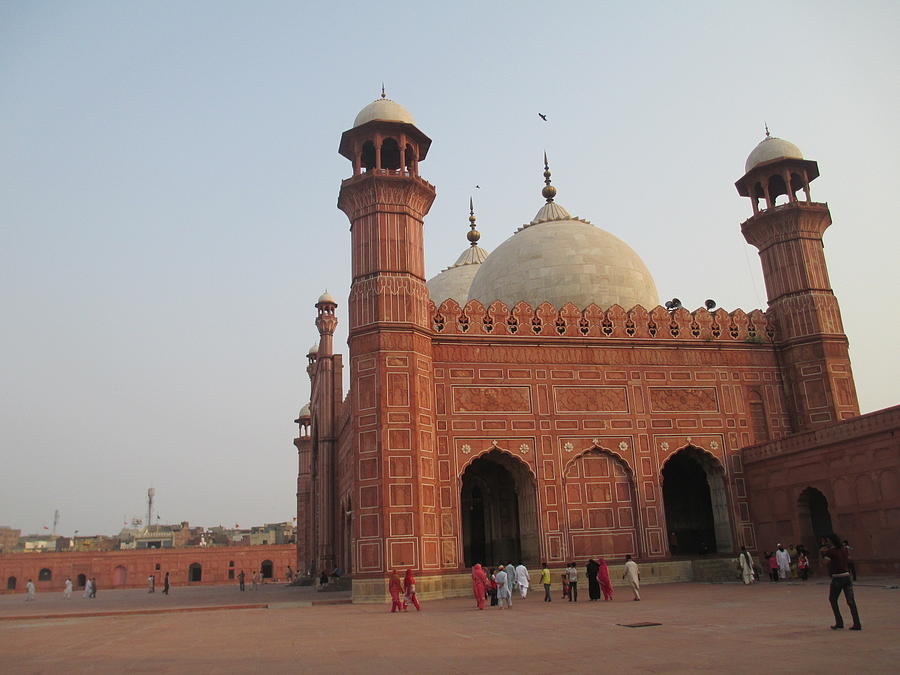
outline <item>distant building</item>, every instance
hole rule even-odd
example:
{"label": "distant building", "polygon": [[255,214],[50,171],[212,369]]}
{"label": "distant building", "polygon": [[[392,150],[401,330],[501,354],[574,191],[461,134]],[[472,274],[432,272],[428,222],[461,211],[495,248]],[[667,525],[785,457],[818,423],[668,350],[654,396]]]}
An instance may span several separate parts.
{"label": "distant building", "polygon": [[6,553],[11,552],[17,549],[21,535],[21,530],[12,528],[5,526],[0,526],[0,553]]}

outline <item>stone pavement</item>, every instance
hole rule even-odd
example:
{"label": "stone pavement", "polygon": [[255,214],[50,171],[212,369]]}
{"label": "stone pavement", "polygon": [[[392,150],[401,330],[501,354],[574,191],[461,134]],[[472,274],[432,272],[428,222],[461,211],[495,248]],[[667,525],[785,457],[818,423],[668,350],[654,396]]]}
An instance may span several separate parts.
{"label": "stone pavement", "polygon": [[[764,672],[798,671],[822,673],[896,673],[900,659],[900,595],[896,579],[862,580],[855,588],[864,628],[862,632],[831,631],[826,581],[777,583],[763,582],[755,585],[683,583],[646,586],[642,602],[633,602],[627,590],[618,588],[613,602],[560,602],[558,588],[551,604],[542,603],[542,592],[514,602],[513,609],[477,611],[469,598],[424,602],[422,611],[391,615],[386,605],[301,606],[333,594],[316,594],[309,590],[273,586],[257,592],[272,608],[67,618],[0,620],[0,670],[5,673],[112,672],[194,673],[283,672],[347,673],[556,673],[616,671],[629,673]],[[175,589],[172,608],[231,606],[237,593],[232,587]],[[107,591],[112,610],[157,606],[156,598],[137,598],[137,591]],[[0,597],[0,615],[22,614],[23,596]],[[661,626],[629,628],[620,624],[657,621]],[[44,602],[53,610],[62,601],[43,597],[32,605]]]}

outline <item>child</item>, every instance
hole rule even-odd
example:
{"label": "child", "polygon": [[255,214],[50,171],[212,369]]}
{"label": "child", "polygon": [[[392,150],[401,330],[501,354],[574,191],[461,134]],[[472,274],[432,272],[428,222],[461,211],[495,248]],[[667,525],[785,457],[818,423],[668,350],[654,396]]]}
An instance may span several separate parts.
{"label": "child", "polygon": [[490,606],[497,606],[498,602],[497,583],[495,577],[496,568],[491,568],[488,578],[488,584],[487,591],[490,598]]}
{"label": "child", "polygon": [[562,599],[565,599],[569,597],[569,588],[568,575],[565,571],[562,574],[562,588],[563,590]]}
{"label": "child", "polygon": [[801,550],[799,554],[798,563],[798,569],[801,580],[805,581],[808,579],[809,565],[809,561],[805,551]]}

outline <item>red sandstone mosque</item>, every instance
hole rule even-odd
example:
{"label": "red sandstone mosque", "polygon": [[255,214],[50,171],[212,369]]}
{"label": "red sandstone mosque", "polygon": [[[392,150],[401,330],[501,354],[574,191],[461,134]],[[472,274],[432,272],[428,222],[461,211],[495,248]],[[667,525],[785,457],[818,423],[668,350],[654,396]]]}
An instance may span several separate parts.
{"label": "red sandstone mosque", "polygon": [[348,307],[350,392],[343,392],[343,357],[333,349],[337,302],[326,292],[316,304],[320,342],[308,351],[311,398],[298,417],[298,570],[342,569],[352,573],[354,600],[381,599],[388,570],[413,567],[420,587],[434,597],[457,594],[468,566],[514,561],[555,566],[599,556],[618,562],[628,553],[660,570],[701,552],[736,554],[742,544],[755,551],[784,540],[814,548],[817,536],[835,529],[854,543],[858,564],[896,568],[900,560],[900,407],[861,417],[838,302],[830,286],[821,237],[832,221],[827,204],[812,200],[810,187],[820,170],[792,143],[767,135],[750,153],[736,191],[751,202],[752,214],[741,226],[743,237],[760,251],[769,308],[747,312],[706,307],[691,311],[672,301],[661,307],[651,272],[629,245],[561,206],[545,160],[544,185],[534,216],[491,253],[481,248],[473,214],[467,247],[453,264],[426,282],[424,270],[424,222],[436,191],[419,173],[431,143],[404,107],[383,97],[363,108],[340,140],[339,152],[352,163],[352,175],[341,183],[338,205],[350,220],[352,272]]}

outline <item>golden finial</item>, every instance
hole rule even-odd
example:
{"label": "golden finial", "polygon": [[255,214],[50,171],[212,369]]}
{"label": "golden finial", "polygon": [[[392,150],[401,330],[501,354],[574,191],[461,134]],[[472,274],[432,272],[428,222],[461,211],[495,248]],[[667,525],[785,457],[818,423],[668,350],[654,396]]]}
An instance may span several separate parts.
{"label": "golden finial", "polygon": [[555,187],[551,185],[549,165],[546,150],[544,153],[544,170],[543,174],[545,179],[545,186],[542,190],[542,196],[546,198],[547,203],[552,203],[557,192]]}
{"label": "golden finial", "polygon": [[384,99],[386,98],[384,82],[382,82],[381,91],[381,98]]}
{"label": "golden finial", "polygon": [[474,209],[473,200],[470,196],[470,217],[469,215],[470,230],[467,234],[467,238],[469,241],[471,246],[476,246],[480,238],[480,233],[475,229],[476,225],[476,218],[474,214]]}
{"label": "golden finial", "polygon": [[770,137],[770,132],[766,122],[764,122],[765,132],[766,139]]}

